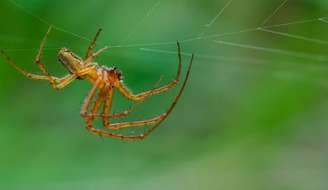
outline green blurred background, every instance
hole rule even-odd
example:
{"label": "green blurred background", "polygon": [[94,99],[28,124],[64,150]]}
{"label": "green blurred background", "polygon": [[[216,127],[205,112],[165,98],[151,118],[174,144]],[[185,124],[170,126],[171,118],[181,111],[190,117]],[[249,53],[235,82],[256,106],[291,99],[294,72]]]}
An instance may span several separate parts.
{"label": "green blurred background", "polygon": [[[33,61],[40,42],[48,26],[41,19],[58,27],[51,33],[43,59],[52,75],[61,76],[67,73],[57,60],[57,52],[60,47],[67,47],[83,57],[88,41],[71,33],[91,39],[99,27],[105,29],[98,43],[100,49],[105,45],[122,45],[122,48],[113,48],[96,59],[101,64],[118,67],[123,71],[126,83],[135,93],[151,88],[162,74],[164,79],[163,83],[170,81],[174,76],[177,64],[175,40],[181,40],[184,52],[184,71],[188,62],[190,52],[196,52],[196,57],[189,85],[173,113],[147,140],[138,142],[123,142],[111,139],[102,139],[87,132],[79,115],[79,110],[91,85],[84,81],[77,81],[62,91],[55,92],[47,82],[31,81],[22,76],[0,59],[0,151],[0,189],[82,189],[177,189],[274,190],[328,190],[328,127],[328,70],[326,57],[328,24],[316,19],[327,16],[328,4],[326,0],[290,0],[265,24],[272,25],[314,19],[314,21],[277,27],[272,30],[314,39],[309,40],[258,31],[237,33],[245,29],[258,27],[283,2],[279,0],[234,0],[210,27],[206,27],[228,2],[221,0],[137,0],[87,0],[81,1],[17,0],[17,4],[8,0],[0,0],[0,48],[5,49],[18,65],[32,72],[39,72]],[[177,90],[147,99],[128,120],[144,119],[162,112],[167,108]],[[214,43],[215,40],[272,48],[267,52],[248,47],[243,48]],[[114,101],[114,110],[120,111],[132,104],[117,94]],[[238,32],[233,34],[219,37],[188,41],[202,33],[206,35]],[[129,129],[126,133],[140,132]],[[151,44],[159,42],[170,42],[166,44]],[[296,56],[289,52],[300,52]],[[323,55],[318,61],[317,55]]]}

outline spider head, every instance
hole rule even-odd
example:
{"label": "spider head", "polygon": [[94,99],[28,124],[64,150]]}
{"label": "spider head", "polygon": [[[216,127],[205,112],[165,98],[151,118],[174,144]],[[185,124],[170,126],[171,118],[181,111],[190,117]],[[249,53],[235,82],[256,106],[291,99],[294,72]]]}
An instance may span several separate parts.
{"label": "spider head", "polygon": [[81,58],[80,58],[71,51],[69,49],[65,48],[61,48],[58,54],[58,58],[60,62],[61,62],[68,72],[72,74],[79,70],[82,66],[83,62]]}

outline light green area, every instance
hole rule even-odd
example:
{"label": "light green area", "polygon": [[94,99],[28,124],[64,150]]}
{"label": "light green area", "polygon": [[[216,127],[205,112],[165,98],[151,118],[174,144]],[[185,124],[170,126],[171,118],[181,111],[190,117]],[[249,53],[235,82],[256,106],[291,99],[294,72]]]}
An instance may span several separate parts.
{"label": "light green area", "polygon": [[[157,190],[161,189],[194,190],[204,189],[213,190],[328,190],[328,117],[328,61],[317,61],[312,58],[301,58],[288,54],[258,51],[250,48],[240,48],[216,43],[212,40],[218,40],[297,52],[313,57],[320,55],[326,56],[327,44],[281,36],[259,31],[255,31],[181,43],[185,53],[196,52],[196,57],[189,84],[182,98],[171,116],[147,140],[139,142],[123,142],[111,139],[102,139],[87,132],[78,112],[91,85],[84,81],[77,81],[63,91],[56,92],[45,82],[31,81],[23,77],[0,59],[0,189],[49,190],[93,189],[106,190],[110,189]],[[90,0],[83,1],[17,0],[17,7],[8,0],[1,0],[0,5],[0,48],[5,49],[15,62],[31,72],[39,72],[33,60],[40,42],[48,26],[36,17],[43,19],[59,28],[91,39],[99,27],[104,29],[99,41],[99,49],[105,45],[127,45],[172,42],[196,37],[203,32],[207,35],[235,32],[259,26],[275,9],[283,1],[269,0],[235,0],[209,28],[203,27],[215,17],[227,1],[200,0],[140,0],[136,1]],[[112,49],[100,56],[97,62],[110,66],[115,65],[123,71],[126,83],[135,93],[151,88],[162,74],[166,83],[174,77],[177,62],[175,44],[151,46],[144,45]],[[326,0],[300,0],[288,2],[266,25],[273,25],[327,16],[328,5]],[[54,29],[49,38],[43,60],[52,74],[61,76],[66,73],[55,57],[60,47],[68,47],[83,57],[88,42],[67,32]],[[277,31],[328,42],[328,24],[318,21],[284,26],[270,29]],[[128,120],[143,119],[165,111],[177,90],[148,99]],[[115,98],[114,111],[122,110],[132,104],[117,94]],[[173,53],[153,53],[141,48],[169,51]],[[189,57],[184,55],[184,71]],[[125,133],[134,133],[133,129]]]}

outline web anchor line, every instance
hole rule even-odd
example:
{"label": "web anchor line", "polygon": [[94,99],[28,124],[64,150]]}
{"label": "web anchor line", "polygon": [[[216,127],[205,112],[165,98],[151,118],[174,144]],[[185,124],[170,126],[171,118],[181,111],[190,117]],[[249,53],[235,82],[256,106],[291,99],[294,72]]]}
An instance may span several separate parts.
{"label": "web anchor line", "polygon": [[310,42],[319,44],[328,45],[328,41],[326,41],[318,39],[306,37],[304,36],[296,35],[288,33],[280,32],[264,28],[260,27],[259,26],[258,30],[261,31],[273,34],[282,36],[296,39]]}
{"label": "web anchor line", "polygon": [[279,10],[287,4],[288,0],[284,0],[273,12],[271,15],[270,15],[263,21],[261,26],[265,26],[279,11]]}
{"label": "web anchor line", "polygon": [[219,40],[215,40],[212,42],[219,44],[237,47],[246,49],[250,49],[258,51],[283,55],[299,58],[312,60],[313,61],[323,62],[328,60],[326,56],[322,55],[313,55],[309,54],[290,51],[279,49],[270,48],[257,46],[246,44],[235,43],[226,41]]}
{"label": "web anchor line", "polygon": [[147,18],[151,16],[157,7],[161,4],[161,0],[158,0],[146,13],[144,17],[131,29],[127,36],[121,43],[125,43],[129,41],[132,36],[136,33],[142,23],[144,23]]}
{"label": "web anchor line", "polygon": [[234,0],[230,0],[228,1],[227,1],[225,5],[223,7],[218,13],[219,14],[215,15],[215,17],[210,20],[209,23],[205,24],[204,27],[203,31],[199,34],[199,37],[203,36],[204,34],[205,36],[206,31],[212,27],[213,25],[219,18],[230,5],[233,1]]}

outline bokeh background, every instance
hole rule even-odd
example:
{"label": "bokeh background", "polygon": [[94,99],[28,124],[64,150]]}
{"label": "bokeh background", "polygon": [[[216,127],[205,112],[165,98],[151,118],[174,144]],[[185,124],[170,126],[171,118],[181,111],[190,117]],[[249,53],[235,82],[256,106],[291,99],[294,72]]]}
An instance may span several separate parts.
{"label": "bokeh background", "polygon": [[[119,0],[52,1],[48,0],[0,0],[0,48],[5,50],[17,64],[31,72],[39,72],[33,61],[40,42],[50,22],[56,28],[51,34],[42,60],[53,75],[62,76],[67,73],[56,58],[59,47],[67,47],[83,57],[89,40],[101,26],[104,30],[97,47],[108,45],[115,46],[97,59],[98,63],[120,68],[124,74],[126,83],[135,93],[151,88],[162,74],[164,78],[162,84],[171,80],[174,76],[177,64],[175,40],[181,40],[184,52],[184,71],[189,59],[189,53],[196,52],[196,57],[190,81],[182,98],[171,116],[147,140],[136,142],[123,142],[111,139],[103,139],[88,133],[78,112],[91,85],[84,81],[77,81],[62,91],[55,92],[47,82],[27,80],[1,59],[0,66],[0,189],[62,190],[67,189],[180,189],[196,190],[200,189],[251,190],[259,189],[274,190],[324,190],[328,188],[328,69],[326,56],[328,40],[328,24],[317,19],[327,16],[328,4],[326,0],[289,0],[273,15],[276,8],[284,2],[277,0],[233,0],[220,15],[220,10],[226,5],[226,0]],[[139,107],[129,120],[144,119],[165,111],[177,90],[150,98]],[[280,35],[256,30],[268,17],[267,26],[314,19],[308,22],[282,25],[269,29],[291,35]],[[132,103],[116,94],[113,109],[117,111],[126,109]],[[231,33],[231,35],[213,36],[195,40],[198,36]],[[141,130],[129,129],[123,133],[135,134]],[[214,39],[235,44],[214,43]],[[252,46],[269,48],[264,50]],[[245,29],[254,29],[241,33]]]}

